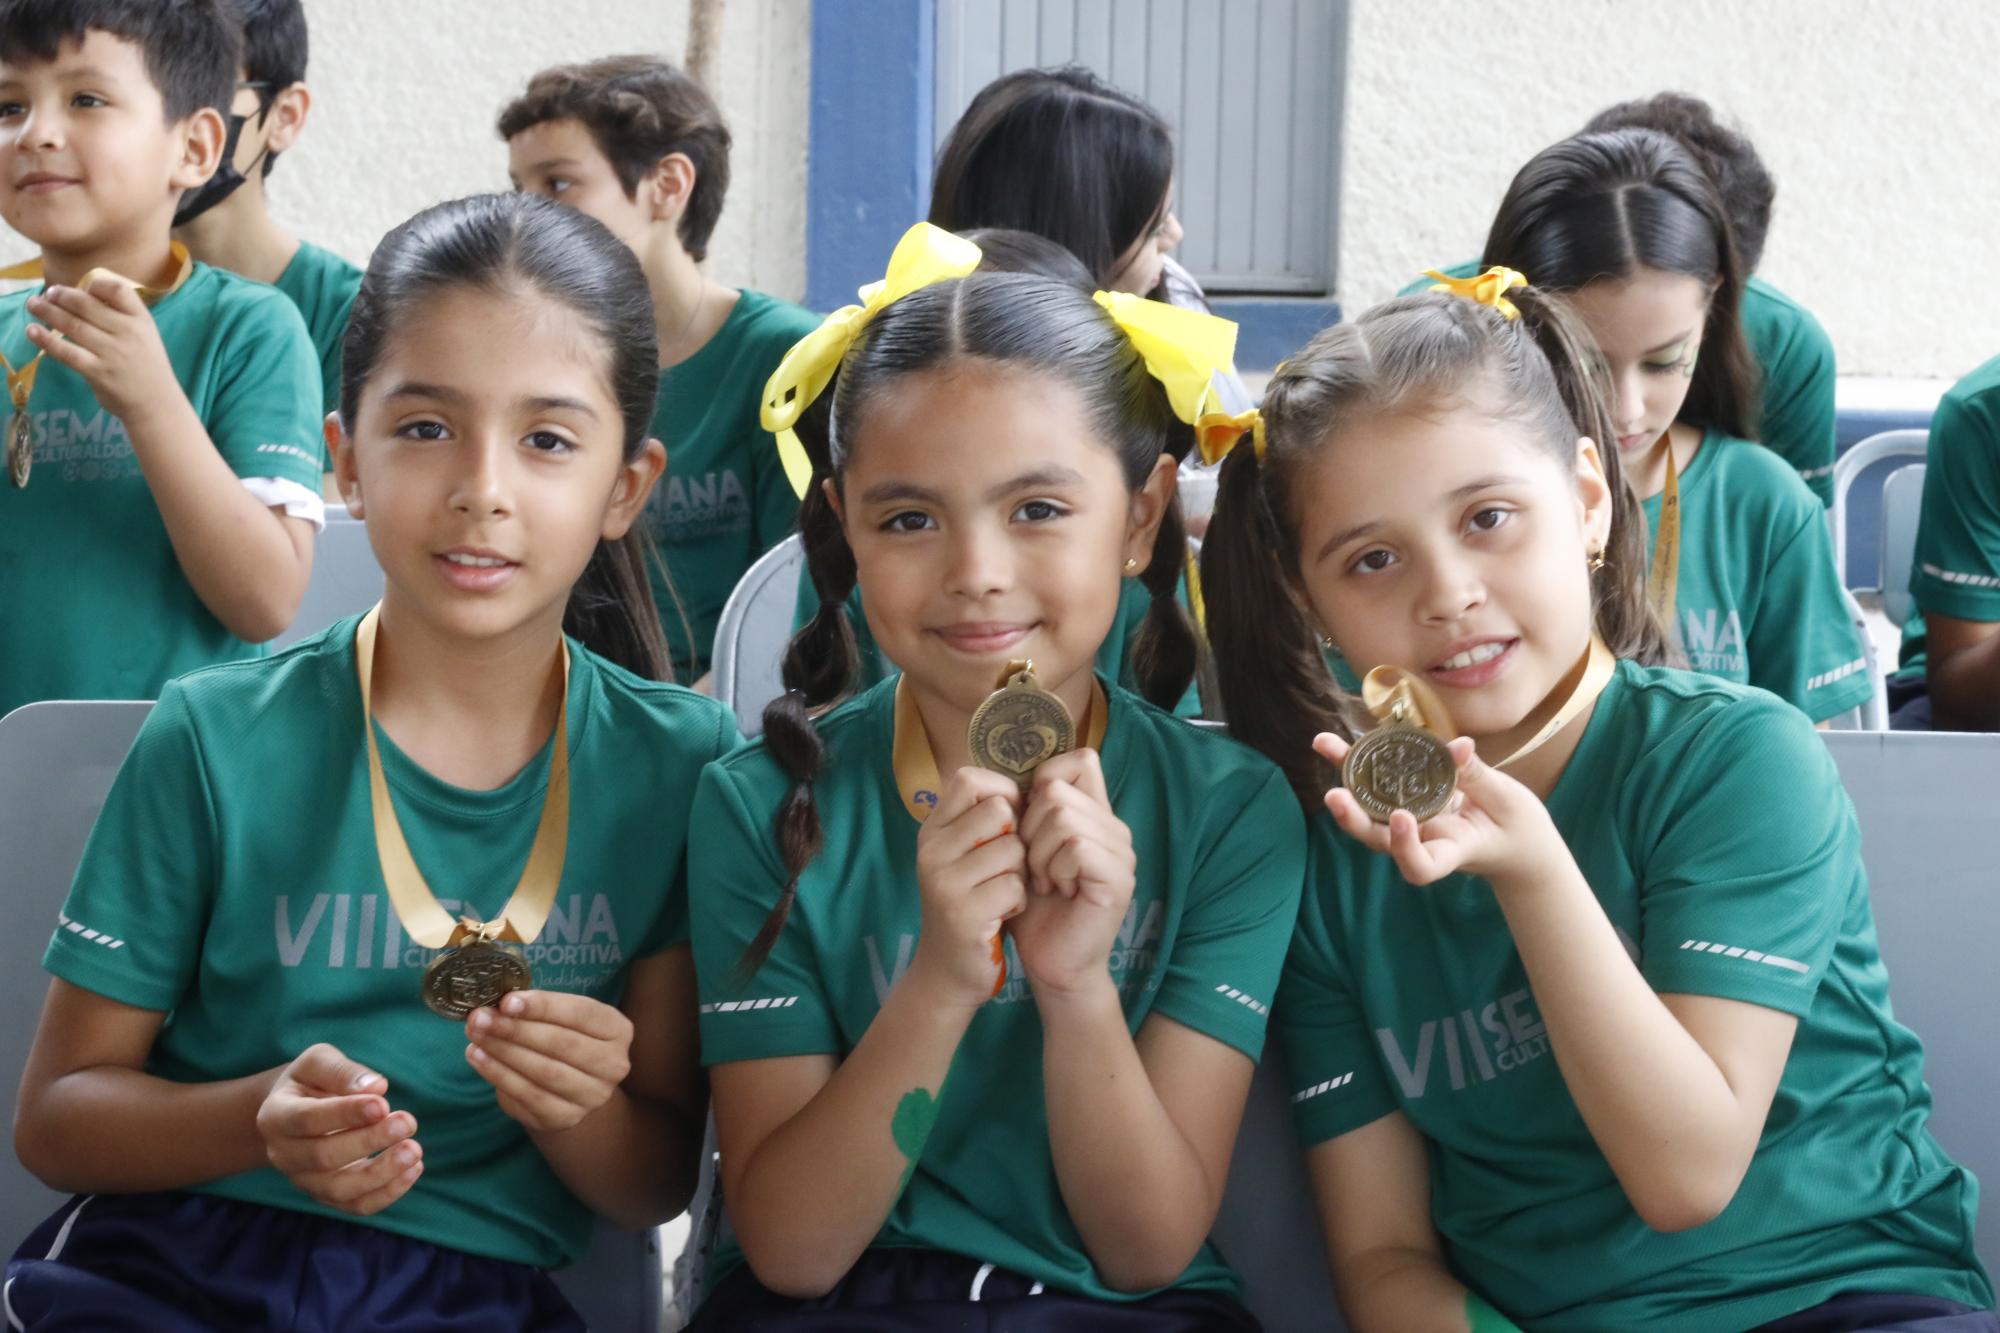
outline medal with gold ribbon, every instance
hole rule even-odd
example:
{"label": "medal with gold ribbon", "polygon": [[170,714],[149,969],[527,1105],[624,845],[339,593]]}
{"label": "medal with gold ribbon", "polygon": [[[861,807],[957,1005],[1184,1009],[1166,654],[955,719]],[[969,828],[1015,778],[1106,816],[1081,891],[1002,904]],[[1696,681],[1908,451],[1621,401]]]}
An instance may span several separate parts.
{"label": "medal with gold ribbon", "polygon": [[1456,767],[1446,746],[1453,727],[1445,706],[1428,684],[1410,672],[1391,666],[1376,666],[1362,681],[1363,702],[1382,723],[1354,742],[1342,766],[1342,782],[1369,818],[1385,824],[1395,809],[1406,809],[1421,823],[1444,810],[1456,788]]}
{"label": "medal with gold ribbon", "polygon": [[975,764],[1011,777],[1025,789],[1042,763],[1075,747],[1077,730],[1068,709],[1057,696],[1040,688],[1032,661],[1011,661],[1002,674],[997,689],[974,711],[968,729],[968,746]]}
{"label": "medal with gold ribbon", "polygon": [[[9,479],[16,489],[26,488],[31,477],[34,447],[34,429],[27,407],[46,348],[41,350],[19,369],[0,351],[0,368],[4,370],[11,416],[6,433],[6,457]],[[108,276],[133,287],[147,305],[177,290],[189,277],[194,262],[186,246],[175,240],[169,249],[176,263],[176,277],[167,288],[144,287],[102,266],[88,271],[78,285],[86,291],[98,278]],[[27,280],[43,278],[43,259],[38,257],[0,268],[0,280]]]}
{"label": "medal with gold ribbon", "polygon": [[[1386,823],[1394,809],[1406,809],[1421,823],[1446,809],[1456,789],[1456,768],[1446,748],[1453,724],[1443,702],[1426,682],[1399,667],[1377,666],[1363,680],[1363,703],[1384,723],[1354,742],[1342,767],[1342,783],[1375,822]],[[1593,634],[1575,686],[1530,738],[1490,766],[1504,770],[1539,749],[1591,706],[1609,682],[1617,661],[1601,638]]]}
{"label": "medal with gold ribbon", "polygon": [[1666,453],[1666,472],[1658,525],[1649,570],[1647,589],[1648,601],[1675,642],[1680,641],[1675,619],[1680,536],[1680,502],[1677,465],[1670,430],[1663,433],[1660,442]]}
{"label": "medal with gold ribbon", "polygon": [[570,660],[566,641],[562,644],[563,691],[557,714],[545,798],[535,837],[518,884],[496,920],[483,922],[468,914],[454,920],[437,901],[412,858],[391,800],[374,731],[371,702],[372,672],[380,606],[370,610],[357,626],[355,647],[368,759],[374,834],[384,885],[405,932],[420,945],[441,951],[425,970],[421,987],[425,1005],[442,1017],[461,1021],[473,1010],[493,1004],[510,991],[529,988],[533,977],[520,947],[538,936],[553,906],[566,857],[569,819],[569,769],[566,728]]}

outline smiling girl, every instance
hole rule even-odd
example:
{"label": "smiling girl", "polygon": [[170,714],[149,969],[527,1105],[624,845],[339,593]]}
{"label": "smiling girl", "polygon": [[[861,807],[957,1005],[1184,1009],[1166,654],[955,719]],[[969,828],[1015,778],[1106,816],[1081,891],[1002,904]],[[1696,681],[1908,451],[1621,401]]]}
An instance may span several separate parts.
{"label": "smiling girl", "polygon": [[[1970,1248],[1976,1185],[1929,1137],[1920,1043],[1892,1019],[1851,808],[1829,756],[1800,712],[1753,688],[1660,666],[1665,644],[1644,597],[1644,531],[1622,475],[1587,338],[1562,301],[1500,274],[1472,302],[1438,294],[1397,299],[1315,339],[1271,380],[1261,448],[1240,443],[1223,467],[1220,523],[1202,552],[1212,631],[1231,728],[1283,765],[1310,811],[1308,888],[1277,1008],[1338,1292],[1355,1329],[1610,1329],[1824,1331],[1879,1327],[1994,1330],[1991,1289]],[[1456,769],[1457,797],[1426,823],[1397,808],[1378,824],[1333,777],[1366,713],[1322,668],[1323,644],[1355,666],[1417,680]]]}
{"label": "smiling girl", "polygon": [[16,1146],[29,1170],[79,1195],[31,1237],[9,1265],[7,1299],[15,1328],[434,1328],[581,1329],[545,1273],[583,1250],[595,1212],[635,1228],[672,1216],[690,1193],[702,1120],[682,859],[696,774],[735,739],[720,705],[615,667],[561,629],[586,568],[624,572],[639,592],[580,614],[664,660],[638,568],[609,561],[661,470],[660,444],[647,438],[656,369],[652,315],[631,253],[583,215],[528,196],[484,196],[431,208],[388,234],[369,265],[344,346],[342,408],[327,432],[344,498],[363,517],[386,579],[382,604],[269,660],[208,669],[167,685],[110,792],[46,957],[54,981],[22,1084]]}
{"label": "smiling girl", "polygon": [[[970,1302],[1007,1328],[1252,1329],[1229,1271],[1207,1243],[1300,888],[1302,828],[1279,771],[1246,749],[1181,722],[1091,671],[1117,610],[1121,581],[1183,549],[1165,440],[1176,411],[1124,322],[1147,312],[1034,275],[975,273],[976,248],[923,226],[900,245],[878,308],[847,307],[786,361],[771,398],[798,407],[838,371],[801,528],[821,610],[793,641],[762,741],[706,771],[698,800],[694,934],[725,1197],[735,1233],[698,1326],[786,1330],[963,1327]],[[1078,747],[1046,760],[1026,782],[973,764],[973,715],[1023,661],[1073,721]],[[1156,596],[1135,656],[1151,697],[1175,698],[1193,672],[1193,634],[1172,594]],[[845,598],[858,582],[873,637],[903,673],[843,703],[857,669]],[[1208,327],[1213,317],[1131,302]]]}

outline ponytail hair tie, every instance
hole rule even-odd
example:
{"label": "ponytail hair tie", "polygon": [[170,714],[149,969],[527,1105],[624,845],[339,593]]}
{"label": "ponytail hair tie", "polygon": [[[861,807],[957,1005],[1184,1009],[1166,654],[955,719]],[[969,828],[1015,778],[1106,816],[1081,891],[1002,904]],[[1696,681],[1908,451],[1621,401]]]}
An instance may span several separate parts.
{"label": "ponytail hair tie", "polygon": [[1514,269],[1496,265],[1472,278],[1456,278],[1434,269],[1426,270],[1423,275],[1438,280],[1429,290],[1435,292],[1444,292],[1492,308],[1510,321],[1518,319],[1520,310],[1503,295],[1510,289],[1529,286],[1526,276]]}
{"label": "ponytail hair tie", "polygon": [[931,284],[972,273],[983,259],[975,244],[922,221],[906,231],[891,256],[884,278],[859,289],[860,304],[849,304],[828,315],[818,328],[793,346],[767,381],[759,423],[774,435],[784,471],[796,495],[804,499],[814,468],[794,430],[797,420],[827,387],[855,339],[873,318],[892,303]]}
{"label": "ponytail hair tie", "polygon": [[1097,291],[1093,297],[1125,334],[1151,374],[1164,388],[1176,418],[1194,428],[1200,458],[1209,466],[1219,463],[1246,434],[1251,435],[1256,456],[1261,460],[1267,447],[1261,415],[1254,405],[1231,411],[1224,401],[1232,367],[1238,325],[1220,317],[1123,292]]}

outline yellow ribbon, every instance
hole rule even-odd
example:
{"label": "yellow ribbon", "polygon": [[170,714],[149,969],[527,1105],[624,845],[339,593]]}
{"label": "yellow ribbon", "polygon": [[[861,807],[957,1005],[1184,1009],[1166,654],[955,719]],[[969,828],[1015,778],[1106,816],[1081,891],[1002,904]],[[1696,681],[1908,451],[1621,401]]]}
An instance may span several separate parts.
{"label": "yellow ribbon", "polygon": [[1424,276],[1438,280],[1429,290],[1448,292],[1454,295],[1494,309],[1509,320],[1518,319],[1519,309],[1503,295],[1508,290],[1529,285],[1527,277],[1516,270],[1502,266],[1493,266],[1475,277],[1460,279],[1434,269],[1425,270]]}
{"label": "yellow ribbon", "polygon": [[[150,304],[176,292],[190,277],[195,262],[186,246],[180,241],[170,242],[170,253],[176,264],[175,278],[164,288],[151,287],[140,284],[104,266],[96,267],[88,271],[75,286],[86,291],[99,277],[109,277],[134,288],[144,303]],[[44,278],[44,261],[41,255],[0,268],[0,280],[31,280]]]}
{"label": "yellow ribbon", "polygon": [[891,256],[884,278],[859,289],[860,304],[846,305],[825,318],[819,327],[792,347],[767,382],[759,419],[764,429],[773,433],[786,475],[796,494],[803,500],[814,468],[794,430],[797,420],[825,389],[857,336],[881,310],[913,292],[940,281],[970,274],[983,258],[976,244],[922,221],[906,231]]}
{"label": "yellow ribbon", "polygon": [[[1362,681],[1362,700],[1372,715],[1384,722],[1399,722],[1423,728],[1448,741],[1457,733],[1447,707],[1432,687],[1418,675],[1395,666],[1383,665],[1372,668]],[[1615,673],[1616,658],[1594,630],[1577,683],[1537,732],[1504,757],[1491,762],[1490,767],[1503,769],[1520,761],[1544,745],[1594,703]]]}
{"label": "yellow ribbon", "polygon": [[1265,456],[1265,437],[1261,415],[1255,407],[1232,414],[1220,403],[1216,388],[1217,376],[1232,371],[1237,324],[1210,314],[1140,297],[1131,293],[1098,291],[1093,298],[1114,320],[1140,354],[1149,372],[1164,386],[1175,417],[1194,428],[1202,461],[1211,466],[1221,461],[1245,434],[1251,435],[1258,458]]}

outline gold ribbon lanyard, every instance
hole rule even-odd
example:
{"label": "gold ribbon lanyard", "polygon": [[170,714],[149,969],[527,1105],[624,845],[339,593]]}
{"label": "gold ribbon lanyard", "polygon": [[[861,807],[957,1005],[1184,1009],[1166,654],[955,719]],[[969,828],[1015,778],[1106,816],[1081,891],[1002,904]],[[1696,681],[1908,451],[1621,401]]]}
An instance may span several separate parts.
{"label": "gold ribbon lanyard", "polygon": [[[356,629],[355,648],[367,751],[374,834],[382,877],[393,907],[407,935],[421,946],[470,954],[477,947],[526,943],[538,936],[551,911],[561,881],[569,833],[569,760],[566,731],[570,662],[566,640],[561,645],[563,689],[557,715],[545,797],[535,836],[518,883],[496,920],[482,922],[469,913],[454,919],[438,902],[413,859],[394,808],[382,766],[372,713],[372,674],[380,605],[365,614]],[[464,978],[437,971],[453,957],[447,953],[434,962],[425,979],[426,1002],[443,1015],[454,1018],[527,984],[527,969],[517,959],[500,967],[519,983],[504,985],[480,1003],[469,1003],[490,987],[483,976],[469,990]],[[434,994],[439,987],[457,987],[451,994]]]}
{"label": "gold ribbon lanyard", "polygon": [[[10,478],[15,488],[26,488],[31,474],[33,455],[33,426],[27,408],[46,348],[40,350],[18,370],[4,352],[0,350],[0,369],[4,369],[7,393],[13,415],[7,433],[7,461]],[[86,272],[78,287],[88,289],[100,276],[109,276],[134,287],[141,299],[149,305],[178,290],[191,274],[194,260],[182,242],[174,241],[169,248],[176,263],[176,275],[170,286],[162,289],[140,285],[102,266]],[[0,268],[0,280],[32,280],[44,277],[44,260],[39,256]]]}
{"label": "gold ribbon lanyard", "polygon": [[1677,466],[1669,429],[1663,433],[1660,442],[1666,450],[1666,480],[1662,495],[1658,531],[1655,538],[1647,585],[1647,598],[1674,641],[1680,640],[1674,623],[1676,600],[1681,521]]}
{"label": "gold ribbon lanyard", "polygon": [[[1421,821],[1444,810],[1456,787],[1456,771],[1444,746],[1456,733],[1448,708],[1428,683],[1396,666],[1375,666],[1362,681],[1362,702],[1383,725],[1356,740],[1342,769],[1342,779],[1364,811],[1379,822],[1387,822],[1391,810],[1404,807]],[[1582,674],[1566,699],[1536,733],[1490,767],[1503,770],[1533,754],[1595,703],[1615,672],[1616,659],[1602,639],[1593,632]]]}

